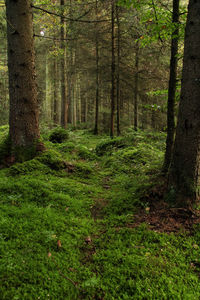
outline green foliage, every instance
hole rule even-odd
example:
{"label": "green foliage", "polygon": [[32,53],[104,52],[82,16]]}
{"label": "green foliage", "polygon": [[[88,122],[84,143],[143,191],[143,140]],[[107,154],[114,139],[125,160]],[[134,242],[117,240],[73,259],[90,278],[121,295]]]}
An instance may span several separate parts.
{"label": "green foliage", "polygon": [[67,140],[69,136],[68,131],[62,128],[62,127],[58,127],[51,131],[51,132],[49,136],[49,141],[51,141],[53,143],[62,143]]}

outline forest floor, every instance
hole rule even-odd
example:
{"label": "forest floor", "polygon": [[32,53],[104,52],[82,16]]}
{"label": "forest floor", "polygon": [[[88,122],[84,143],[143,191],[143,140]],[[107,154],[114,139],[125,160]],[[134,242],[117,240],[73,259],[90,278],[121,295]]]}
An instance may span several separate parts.
{"label": "forest floor", "polygon": [[[112,139],[106,136],[95,136],[85,130],[69,131],[69,138],[64,143],[53,143],[49,141],[49,132],[43,129],[43,138],[47,150],[35,159],[0,170],[0,299],[11,300],[55,299],[59,300],[94,299],[98,300],[163,299],[200,299],[200,218],[198,212],[188,211],[173,207],[174,194],[172,189],[165,197],[165,180],[160,173],[165,145],[165,133],[135,132],[130,129],[124,136]],[[8,128],[3,125],[0,129],[0,141],[2,142],[6,136]]]}

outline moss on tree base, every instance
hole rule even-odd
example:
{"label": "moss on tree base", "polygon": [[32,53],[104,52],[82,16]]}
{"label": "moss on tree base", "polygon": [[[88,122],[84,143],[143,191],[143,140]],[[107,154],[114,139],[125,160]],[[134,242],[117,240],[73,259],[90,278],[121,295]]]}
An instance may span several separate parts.
{"label": "moss on tree base", "polygon": [[32,146],[13,146],[9,135],[7,135],[0,145],[0,165],[3,166],[9,166],[17,162],[23,162],[29,160],[33,158],[45,150],[45,147],[43,143],[39,140],[35,141]]}

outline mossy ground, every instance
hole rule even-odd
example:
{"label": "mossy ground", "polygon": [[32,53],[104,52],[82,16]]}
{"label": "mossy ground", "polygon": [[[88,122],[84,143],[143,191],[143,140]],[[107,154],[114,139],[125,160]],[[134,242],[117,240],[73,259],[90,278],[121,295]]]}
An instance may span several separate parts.
{"label": "mossy ground", "polygon": [[[107,137],[96,137],[84,130],[69,132],[68,141],[57,144],[48,141],[48,135],[44,134],[47,151],[34,159],[0,171],[0,300],[56,299],[60,300],[93,299],[105,299],[109,300],[128,299],[200,299],[200,226],[196,226],[192,234],[183,231],[168,234],[149,229],[147,223],[134,227],[137,210],[146,210],[149,204],[141,201],[141,197],[150,186],[155,185],[162,162],[165,144],[165,135],[148,132],[129,132],[125,136],[111,140]],[[6,133],[6,128],[0,128],[0,141]]]}

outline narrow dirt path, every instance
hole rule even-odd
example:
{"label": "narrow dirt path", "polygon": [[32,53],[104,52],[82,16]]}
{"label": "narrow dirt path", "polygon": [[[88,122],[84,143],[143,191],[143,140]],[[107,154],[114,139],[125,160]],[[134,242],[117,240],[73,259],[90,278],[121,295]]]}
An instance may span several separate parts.
{"label": "narrow dirt path", "polygon": [[[92,270],[93,274],[94,272],[94,276],[98,277],[100,275],[96,269],[95,266],[93,259],[93,256],[96,252],[95,240],[99,238],[106,230],[107,229],[102,226],[102,224],[98,224],[98,220],[103,220],[105,216],[104,212],[104,208],[106,207],[108,203],[108,199],[104,198],[103,196],[105,192],[109,189],[110,189],[109,179],[110,178],[106,177],[102,179],[102,184],[103,190],[102,197],[97,198],[94,200],[94,204],[91,208],[91,216],[94,220],[96,227],[97,231],[89,236],[85,237],[85,246],[81,249],[83,253],[83,257],[82,262],[83,265],[92,265],[93,263]],[[101,288],[97,288],[93,297],[93,299],[98,300],[103,300],[104,298],[104,294]],[[82,299],[87,299],[83,297],[84,298],[79,298]]]}

